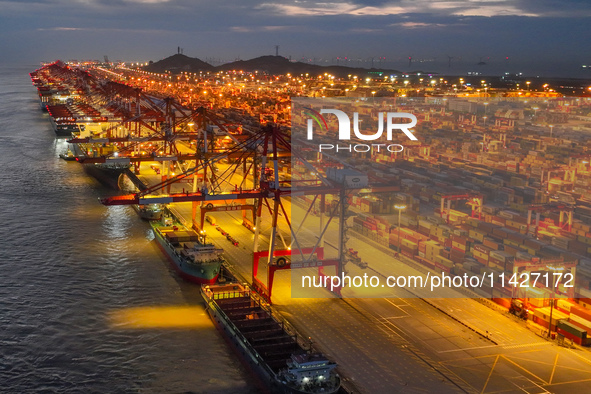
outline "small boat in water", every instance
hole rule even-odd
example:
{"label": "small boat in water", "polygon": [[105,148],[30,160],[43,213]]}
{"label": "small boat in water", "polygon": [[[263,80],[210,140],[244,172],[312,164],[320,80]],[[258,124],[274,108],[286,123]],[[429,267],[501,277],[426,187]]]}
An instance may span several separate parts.
{"label": "small boat in water", "polygon": [[140,205],[134,204],[133,207],[140,217],[145,220],[160,220],[162,216],[163,210],[161,204],[154,204]]}
{"label": "small boat in water", "polygon": [[59,157],[64,160],[67,161],[76,161],[77,156],[69,149],[64,153],[59,154]]}
{"label": "small boat in water", "polygon": [[213,244],[205,243],[203,238],[193,230],[186,227],[179,222],[174,221],[170,216],[162,215],[161,220],[154,220],[150,221],[156,240],[161,249],[167,256],[173,267],[182,278],[189,281],[200,284],[211,284],[217,281],[224,260],[221,255],[223,250],[215,247]]}

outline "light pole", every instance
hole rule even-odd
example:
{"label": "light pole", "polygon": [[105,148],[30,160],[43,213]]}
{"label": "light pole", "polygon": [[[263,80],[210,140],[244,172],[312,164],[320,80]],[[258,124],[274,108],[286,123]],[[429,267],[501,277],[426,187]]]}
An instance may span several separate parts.
{"label": "light pole", "polygon": [[[551,337],[552,323],[552,318],[555,301],[555,283],[553,279],[552,281],[552,296],[550,299],[550,311],[549,322],[548,333],[547,337],[549,338]],[[556,270],[561,270],[555,267],[545,266],[549,269],[553,271]],[[554,275],[552,275],[552,278],[554,278]]]}
{"label": "light pole", "polygon": [[552,139],[552,133],[554,125],[553,127],[553,125],[549,125],[550,129],[550,136]]}
{"label": "light pole", "polygon": [[401,229],[400,225],[401,217],[401,211],[405,209],[407,207],[404,205],[397,205],[393,206],[398,210],[398,254],[399,254],[401,250],[400,239],[400,235]]}

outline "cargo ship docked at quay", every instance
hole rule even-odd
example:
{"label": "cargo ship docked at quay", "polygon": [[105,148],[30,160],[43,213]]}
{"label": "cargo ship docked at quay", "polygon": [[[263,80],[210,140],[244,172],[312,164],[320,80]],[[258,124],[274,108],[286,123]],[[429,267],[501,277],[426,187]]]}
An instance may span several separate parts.
{"label": "cargo ship docked at quay", "polygon": [[202,285],[201,290],[208,312],[216,326],[231,344],[242,359],[257,375],[272,393],[290,394],[321,393],[326,394],[340,392],[341,380],[335,369],[338,365],[320,354],[305,350],[298,340],[297,334],[289,332],[285,324],[274,316],[270,308],[247,287],[236,282],[226,284]]}
{"label": "cargo ship docked at quay", "polygon": [[215,247],[215,245],[202,242],[201,237],[194,231],[187,228],[180,223],[175,221],[169,216],[163,215],[160,221],[150,221],[156,240],[159,246],[166,255],[175,271],[184,279],[191,282],[199,284],[210,284],[215,283],[219,275],[224,260],[221,254],[224,251]]}
{"label": "cargo ship docked at quay", "polygon": [[120,188],[121,175],[130,168],[130,164],[118,164],[96,163],[85,163],[83,164],[85,172],[95,178],[103,185],[115,190],[119,190]]}
{"label": "cargo ship docked at quay", "polygon": [[[63,85],[47,75],[42,75],[40,69],[30,73],[31,80],[37,91],[40,107],[44,112],[48,112],[50,121],[53,129],[57,136],[62,136],[71,137],[72,133],[79,132],[84,129],[84,125],[77,124],[76,119],[66,104],[72,105],[79,96],[79,92],[72,90],[71,87]],[[66,65],[62,62],[58,61],[46,66],[47,70],[53,70],[66,68]]]}

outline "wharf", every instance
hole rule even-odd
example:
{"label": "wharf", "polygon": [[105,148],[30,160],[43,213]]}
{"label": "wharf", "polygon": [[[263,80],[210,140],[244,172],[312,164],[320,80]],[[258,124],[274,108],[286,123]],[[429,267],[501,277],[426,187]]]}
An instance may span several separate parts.
{"label": "wharf", "polygon": [[[345,384],[354,392],[367,393],[407,390],[419,392],[488,392],[487,387],[500,387],[511,393],[517,383],[533,389],[538,385],[551,384],[538,370],[537,362],[522,361],[519,368],[511,364],[512,360],[535,354],[536,358],[558,360],[557,366],[575,363],[582,369],[578,372],[566,369],[556,370],[554,379],[572,383],[572,388],[582,384],[577,382],[585,374],[591,373],[591,357],[590,353],[575,354],[541,338],[530,330],[525,323],[507,314],[502,314],[474,300],[460,297],[442,300],[435,299],[427,301],[401,293],[398,297],[385,299],[341,298],[330,297],[317,299],[292,298],[289,290],[290,282],[289,274],[275,279],[277,285],[274,298],[274,308],[303,335],[311,338],[315,347],[337,363]],[[252,233],[240,225],[238,215],[227,212],[218,219],[218,224],[240,241],[240,247],[231,246],[216,230],[206,227],[210,240],[226,251],[225,255],[232,268],[245,278],[252,278],[251,253]],[[191,221],[191,203],[182,203],[174,205],[173,212],[187,222]],[[384,269],[376,262],[393,258],[382,251],[370,266],[379,271]],[[366,240],[351,238],[352,245],[361,251]],[[406,266],[404,274],[421,275],[414,267]],[[466,367],[466,363],[477,365],[477,371]],[[550,362],[546,367],[550,373],[553,366]],[[525,383],[524,376],[531,380]],[[488,331],[490,339],[484,336]],[[335,241],[328,238],[327,243]]]}

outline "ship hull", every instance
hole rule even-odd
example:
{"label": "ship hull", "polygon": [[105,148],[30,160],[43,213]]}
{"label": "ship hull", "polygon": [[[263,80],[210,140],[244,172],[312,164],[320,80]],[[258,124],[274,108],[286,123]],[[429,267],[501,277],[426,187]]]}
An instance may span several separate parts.
{"label": "ship hull", "polygon": [[54,131],[57,136],[72,137],[72,133],[79,130],[70,126],[66,126],[58,125],[54,127]]}
{"label": "ship hull", "polygon": [[[72,137],[72,133],[80,131],[79,127],[74,123],[57,123],[54,118],[50,116],[50,122],[54,131],[57,136],[61,136]],[[47,112],[47,104],[42,107]]]}
{"label": "ship hull", "polygon": [[64,160],[67,161],[76,161],[77,156],[65,154],[60,154],[59,157]]}
{"label": "ship hull", "polygon": [[90,175],[96,179],[105,186],[115,190],[121,190],[120,184],[121,176],[126,168],[124,167],[120,168],[116,168],[102,167],[98,165],[94,164],[84,164],[84,169],[86,173]]}
{"label": "ship hull", "polygon": [[265,373],[256,360],[252,358],[251,353],[242,346],[235,336],[233,332],[228,331],[228,327],[224,325],[222,317],[211,308],[207,307],[208,313],[214,325],[222,335],[224,339],[230,346],[234,352],[239,358],[241,362],[251,373],[255,380],[255,384],[260,391],[266,394],[274,393],[270,388],[271,377]]}
{"label": "ship hull", "polygon": [[[251,370],[259,383],[266,392],[276,394],[310,394],[310,391],[302,391],[294,387],[283,383],[274,372],[272,372],[263,359],[257,354],[253,352],[248,342],[235,326],[228,320],[223,311],[216,303],[209,300],[203,286],[201,292],[202,296],[206,302],[206,308],[211,319],[216,327],[222,334],[224,338],[231,346],[246,367]],[[339,392],[340,388],[340,384],[332,390],[325,390],[321,392],[324,394],[333,394]]]}
{"label": "ship hull", "polygon": [[171,245],[166,241],[159,231],[153,226],[153,231],[156,240],[159,247],[166,256],[171,266],[177,273],[180,277],[189,282],[200,284],[212,284],[216,282],[220,271],[221,263],[218,265],[205,265],[198,267],[182,262]]}

